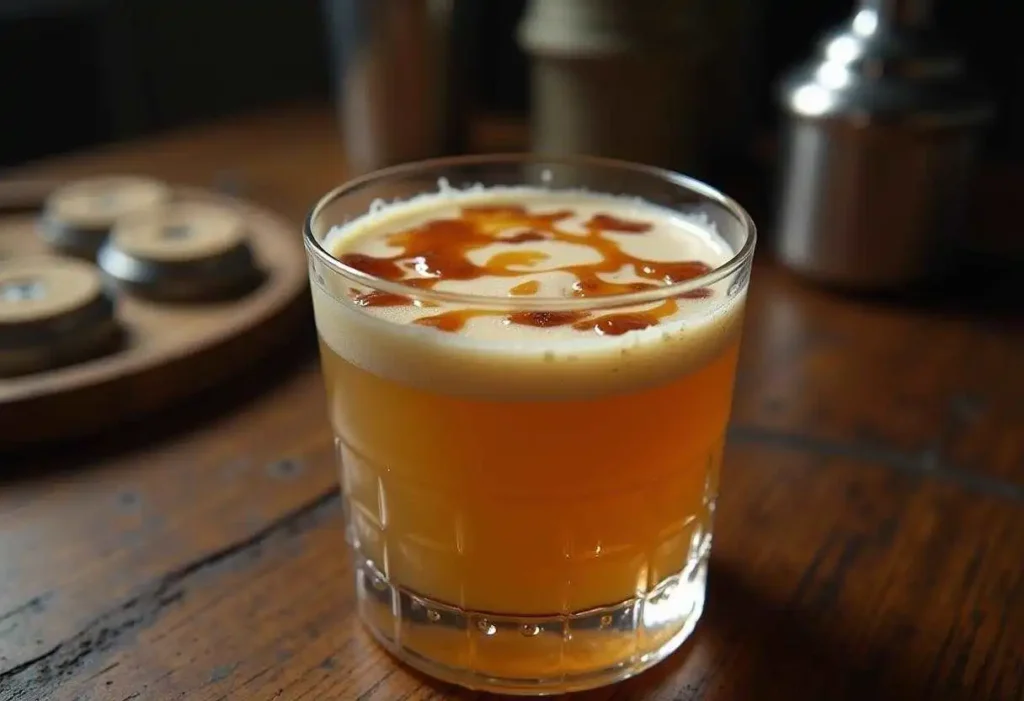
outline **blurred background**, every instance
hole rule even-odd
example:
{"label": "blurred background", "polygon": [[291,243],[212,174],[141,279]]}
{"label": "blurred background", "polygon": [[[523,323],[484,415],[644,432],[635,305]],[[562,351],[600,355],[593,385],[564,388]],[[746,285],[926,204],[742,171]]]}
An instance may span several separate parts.
{"label": "blurred background", "polygon": [[777,242],[765,241],[787,267],[821,281],[872,290],[905,289],[960,260],[959,247],[1001,263],[1024,261],[1024,239],[1010,228],[1013,194],[1024,184],[1024,54],[1018,45],[1024,5],[1020,0],[634,0],[377,0],[6,0],[0,4],[0,169],[56,154],[280,105],[316,102],[337,112],[349,175],[392,163],[465,150],[470,116],[487,113],[529,125],[532,149],[547,153],[591,153],[663,166],[702,178],[741,199]]}
{"label": "blurred background", "polygon": [[[326,17],[332,0],[2,0],[0,7],[0,165],[9,166],[40,157],[296,100],[328,102],[331,95],[332,42]],[[841,0],[676,0],[680,6],[702,7],[721,34],[721,41],[744,59],[742,86],[751,101],[750,139],[772,129],[778,118],[772,87],[783,71],[809,56],[822,33],[851,15],[852,2]],[[1024,20],[1024,3],[1019,0],[936,0],[933,11],[938,28],[964,53],[973,74],[990,84],[999,112],[985,144],[988,157],[1016,161],[1024,157],[1024,53],[1019,44]],[[476,110],[525,115],[530,101],[528,62],[514,35],[524,9],[524,0],[478,1],[466,4],[471,28],[468,93]]]}

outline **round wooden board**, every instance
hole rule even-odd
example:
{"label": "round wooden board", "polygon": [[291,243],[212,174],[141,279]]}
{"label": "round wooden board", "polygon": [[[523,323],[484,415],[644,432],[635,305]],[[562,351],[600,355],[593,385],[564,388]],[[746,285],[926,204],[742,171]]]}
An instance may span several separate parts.
{"label": "round wooden board", "polygon": [[[298,227],[286,223],[276,215],[250,203],[203,190],[174,187],[175,200],[202,201],[232,208],[246,220],[252,250],[265,277],[259,287],[236,300],[182,304],[148,301],[122,292],[117,298],[117,315],[126,337],[120,350],[102,357],[53,370],[0,380],[0,446],[85,435],[155,410],[241,373],[301,332],[309,317],[307,265]],[[0,259],[52,252],[38,234],[38,208],[57,183],[16,183],[0,185]]]}

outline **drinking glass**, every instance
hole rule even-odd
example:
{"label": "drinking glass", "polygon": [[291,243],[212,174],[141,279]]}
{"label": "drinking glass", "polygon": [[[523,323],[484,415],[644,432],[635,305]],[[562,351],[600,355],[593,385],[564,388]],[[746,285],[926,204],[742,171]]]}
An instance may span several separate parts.
{"label": "drinking glass", "polygon": [[[755,236],[754,223],[736,202],[705,184],[665,170],[597,158],[502,155],[444,158],[393,167],[358,178],[325,195],[310,213],[304,230],[323,369],[340,470],[347,540],[351,549],[359,615],[375,638],[399,659],[431,675],[467,687],[507,693],[546,694],[590,688],[631,676],[663,659],[690,635],[702,612],[716,498]],[[725,263],[694,279],[651,290],[591,298],[543,298],[453,294],[386,280],[340,263],[326,242],[331,230],[390,204],[442,189],[485,188],[526,185],[553,191],[585,191],[638,198],[721,237],[734,253]],[[400,294],[421,303],[471,313],[603,314],[673,300],[701,300],[694,312],[650,343],[605,339],[615,351],[589,361],[543,347],[485,352],[438,330],[396,323],[370,313],[353,299],[365,293]]]}

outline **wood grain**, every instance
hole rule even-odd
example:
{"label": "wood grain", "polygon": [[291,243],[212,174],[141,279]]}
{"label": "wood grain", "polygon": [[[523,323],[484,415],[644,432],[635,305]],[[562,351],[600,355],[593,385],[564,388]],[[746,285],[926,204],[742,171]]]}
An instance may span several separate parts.
{"label": "wood grain", "polygon": [[[913,699],[1024,699],[1024,420],[1020,327],[981,297],[912,307],[885,300],[852,300],[800,284],[762,259],[755,268],[713,556],[708,610],[692,641],[663,664],[632,681],[579,696],[586,700]],[[399,666],[370,642],[353,617],[350,565],[344,547],[319,375],[307,340],[292,359],[269,364],[165,417],[86,442],[6,455],[0,485],[0,700],[259,699],[473,699],[485,697],[443,686]],[[201,184],[228,170],[254,199],[296,217],[343,172],[328,112],[299,109],[244,119],[38,166],[25,174],[74,175],[120,168]],[[490,136],[514,145],[515,127],[496,126]]]}
{"label": "wood grain", "polygon": [[[1024,498],[1024,377],[1020,359],[1024,354],[1024,312],[1006,306],[1010,278],[981,278],[978,283],[992,285],[992,291],[963,287],[975,297],[963,295],[950,302],[908,308],[890,301],[847,298],[797,282],[775,266],[761,265],[753,276],[734,417],[736,424],[778,431],[796,441],[807,440],[899,467],[970,481],[979,490],[1003,489]],[[991,477],[1013,484],[999,486]]]}
{"label": "wood grain", "polygon": [[[1018,505],[996,498],[967,496],[953,487],[840,458],[826,459],[762,445],[733,450],[729,459],[711,577],[710,608],[691,645],[646,676],[582,698],[606,698],[613,692],[625,698],[784,699],[1019,698],[1024,686],[1024,577],[1017,559],[1024,545]],[[454,691],[399,667],[371,644],[354,619],[349,566],[344,549],[337,501],[328,498],[284,520],[254,543],[211,558],[185,572],[159,579],[88,625],[63,648],[6,678],[14,699],[20,690],[48,689],[52,699],[149,697],[334,699],[448,696]]]}
{"label": "wood grain", "polygon": [[[235,399],[220,411],[200,410],[178,430],[189,438],[185,441],[152,428],[130,425],[127,432],[144,434],[133,439],[114,436],[76,447],[78,458],[71,463],[59,449],[48,455],[36,451],[4,457],[7,481],[0,492],[0,558],[0,672],[50,651],[102,613],[115,601],[129,598],[153,580],[185,568],[224,547],[246,542],[280,517],[334,492],[337,478],[329,462],[333,441],[315,411],[322,411],[322,387],[314,371],[291,372],[273,384],[273,397],[248,396],[239,382],[226,386]],[[120,445],[113,455],[104,455],[102,443]],[[217,402],[209,391],[200,401]]]}

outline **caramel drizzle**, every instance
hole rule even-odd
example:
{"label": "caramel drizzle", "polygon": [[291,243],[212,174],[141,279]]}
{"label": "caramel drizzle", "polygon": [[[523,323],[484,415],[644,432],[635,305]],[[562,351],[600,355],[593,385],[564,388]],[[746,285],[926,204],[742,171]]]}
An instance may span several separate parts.
{"label": "caramel drizzle", "polygon": [[510,289],[509,293],[513,296],[531,296],[536,294],[539,290],[540,286],[538,281],[534,280],[530,280],[516,285]]}
{"label": "caramel drizzle", "polygon": [[[556,241],[588,246],[601,256],[598,262],[559,267],[577,278],[571,289],[573,297],[600,297],[653,289],[693,279],[713,270],[703,261],[652,261],[629,255],[603,233],[642,234],[654,228],[650,222],[623,219],[609,214],[595,214],[584,225],[584,234],[563,232],[557,224],[575,214],[570,210],[530,213],[521,205],[463,206],[460,218],[433,219],[421,225],[389,235],[385,242],[403,250],[392,257],[380,258],[358,253],[346,253],[337,257],[342,263],[372,276],[422,289],[431,289],[442,280],[470,281],[484,277],[521,277],[526,269],[549,257],[544,252],[528,249],[507,251],[494,255],[482,266],[470,261],[468,253],[495,243],[520,244],[543,241]],[[458,332],[472,317],[502,315],[507,323],[546,328],[570,325],[579,331],[593,331],[601,335],[616,335],[653,326],[679,310],[676,298],[670,298],[649,310],[591,316],[589,312],[558,312],[528,311],[509,313],[485,310],[453,310],[417,319],[414,323],[447,332]],[[353,295],[355,304],[365,307],[402,306],[435,306],[404,295],[376,291]],[[630,264],[643,282],[613,282],[600,276],[616,272]],[[512,286],[510,296],[535,295],[540,286],[535,280]],[[713,293],[705,287],[675,296],[688,299],[707,298]],[[524,230],[508,237],[501,234],[513,229]],[[419,277],[406,279],[411,272]]]}

